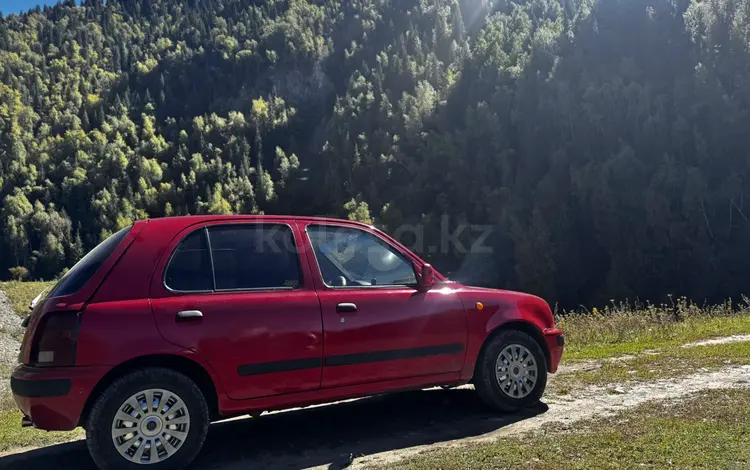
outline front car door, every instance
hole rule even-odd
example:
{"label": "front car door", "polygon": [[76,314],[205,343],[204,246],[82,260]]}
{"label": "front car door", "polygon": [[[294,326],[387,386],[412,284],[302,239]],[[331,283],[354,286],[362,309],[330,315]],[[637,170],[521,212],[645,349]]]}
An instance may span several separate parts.
{"label": "front car door", "polygon": [[310,223],[305,226],[308,259],[311,265],[321,303],[325,341],[325,349],[322,387],[333,387],[404,378],[459,372],[464,363],[467,337],[467,325],[464,308],[456,293],[447,287],[422,292],[418,290],[415,270],[418,260],[373,231],[354,225],[319,224]]}
{"label": "front car door", "polygon": [[311,279],[308,262],[300,263],[295,237],[296,226],[280,222],[248,223],[244,222],[228,223],[224,221],[193,226],[178,235],[157,267],[151,290],[152,306],[159,332],[169,341],[194,351],[208,361],[215,370],[229,396],[234,399],[246,399],[316,389],[320,387],[322,354],[322,323],[319,303]]}

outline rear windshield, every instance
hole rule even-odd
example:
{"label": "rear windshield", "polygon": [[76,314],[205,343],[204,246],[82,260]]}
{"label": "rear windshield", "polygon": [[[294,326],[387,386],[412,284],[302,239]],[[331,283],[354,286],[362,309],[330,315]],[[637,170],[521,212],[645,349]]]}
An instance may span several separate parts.
{"label": "rear windshield", "polygon": [[58,282],[47,297],[55,297],[69,295],[75,293],[83,287],[125,237],[132,227],[132,225],[119,231],[108,238],[97,246],[86,255],[67,272]]}

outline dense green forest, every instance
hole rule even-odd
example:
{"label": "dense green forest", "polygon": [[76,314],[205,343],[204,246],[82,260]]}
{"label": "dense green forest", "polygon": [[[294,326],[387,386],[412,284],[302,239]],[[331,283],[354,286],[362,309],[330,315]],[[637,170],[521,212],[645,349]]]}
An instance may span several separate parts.
{"label": "dense green forest", "polygon": [[[415,247],[436,266],[461,281],[532,291],[567,306],[619,298],[661,299],[668,294],[714,299],[749,291],[750,275],[750,176],[750,0],[108,0],[69,1],[0,20],[0,277],[53,278],[107,235],[139,218],[202,213],[287,213],[337,216],[369,220],[392,231],[407,224],[423,226],[425,239]],[[492,225],[489,255],[427,249],[441,244],[441,235],[466,224]],[[466,248],[481,232],[463,229],[458,236]]]}

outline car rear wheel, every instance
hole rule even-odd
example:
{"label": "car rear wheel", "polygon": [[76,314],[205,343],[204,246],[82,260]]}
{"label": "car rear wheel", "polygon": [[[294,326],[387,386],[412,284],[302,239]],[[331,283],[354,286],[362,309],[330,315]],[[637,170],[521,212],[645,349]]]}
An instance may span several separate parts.
{"label": "car rear wheel", "polygon": [[493,337],[485,347],[478,361],[475,377],[475,388],[484,402],[499,411],[513,411],[538,403],[545,389],[547,380],[547,362],[543,351],[537,342],[526,333],[515,330],[506,330]]}
{"label": "car rear wheel", "polygon": [[208,429],[209,415],[206,401],[197,385],[188,377],[171,369],[157,368],[146,368],[126,375],[112,383],[98,398],[91,409],[87,429],[87,444],[92,457],[97,465],[103,470],[121,470],[147,467],[154,470],[183,469],[194,459],[203,444]]}

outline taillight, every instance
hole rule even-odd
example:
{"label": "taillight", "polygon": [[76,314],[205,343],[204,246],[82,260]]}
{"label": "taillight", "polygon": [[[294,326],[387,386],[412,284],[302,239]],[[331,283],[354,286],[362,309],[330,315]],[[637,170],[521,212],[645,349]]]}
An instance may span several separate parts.
{"label": "taillight", "polygon": [[35,332],[30,357],[30,365],[40,367],[67,366],[73,366],[75,362],[76,349],[80,322],[80,312],[52,312],[43,316]]}

